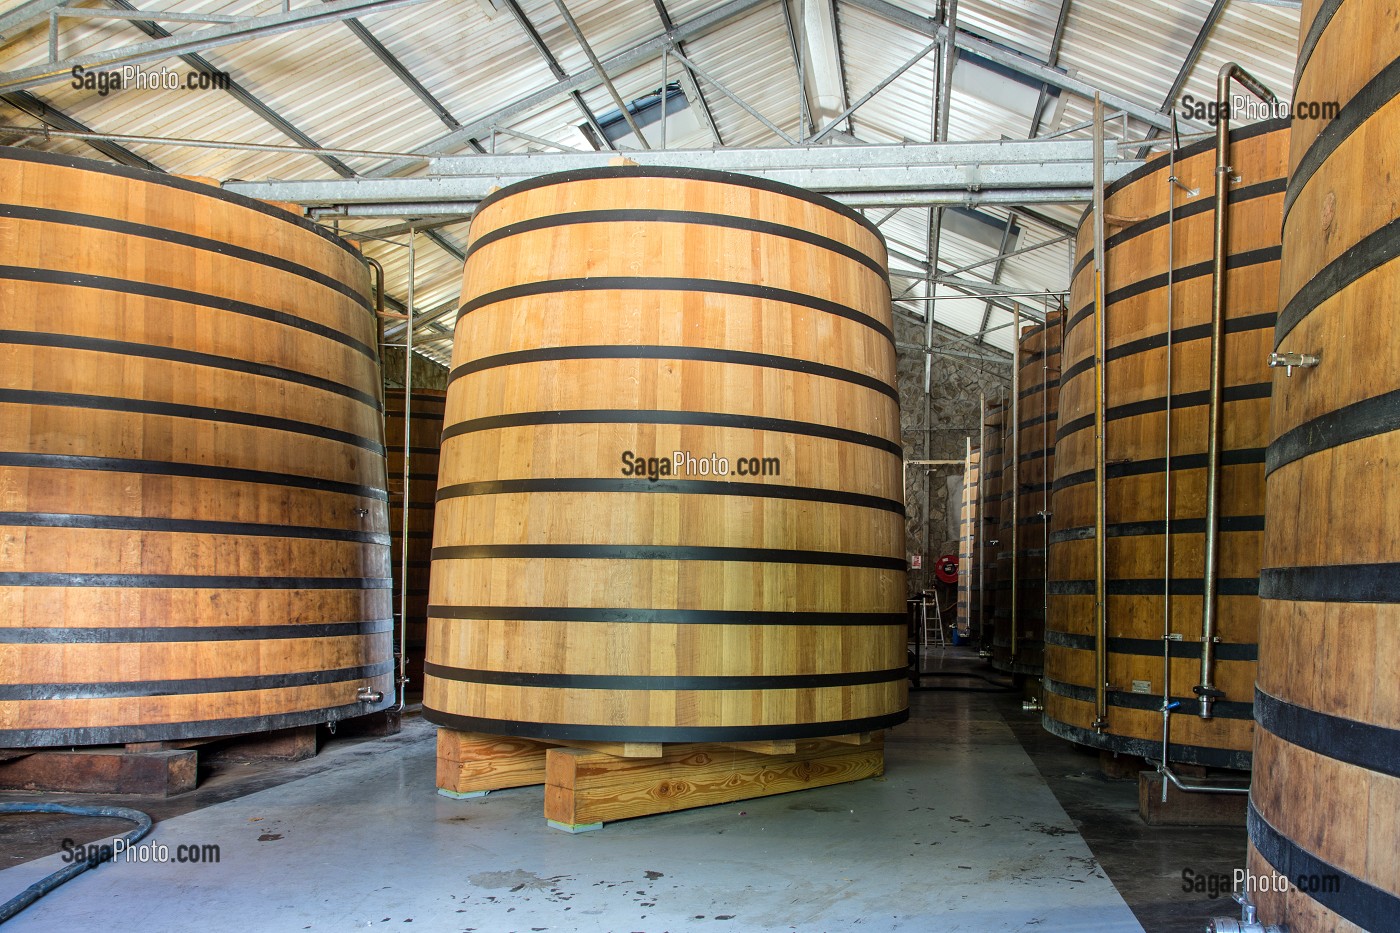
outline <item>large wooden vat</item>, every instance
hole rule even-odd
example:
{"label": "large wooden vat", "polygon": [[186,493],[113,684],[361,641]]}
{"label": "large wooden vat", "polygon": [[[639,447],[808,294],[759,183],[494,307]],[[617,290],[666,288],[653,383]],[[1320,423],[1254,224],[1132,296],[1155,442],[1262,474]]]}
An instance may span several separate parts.
{"label": "large wooden vat", "polygon": [[998,455],[996,460],[999,471],[994,487],[996,497],[994,505],[995,527],[990,529],[989,552],[994,572],[988,585],[990,616],[993,625],[990,663],[994,669],[1013,673],[1018,665],[1012,653],[1011,612],[1013,563],[1012,558],[1013,539],[1011,525],[1014,513],[1012,502],[1014,483],[1013,463],[1016,456],[1012,426],[1014,415],[1009,400],[995,412]]}
{"label": "large wooden vat", "polygon": [[[380,709],[393,701],[387,519],[379,377],[365,266],[353,248],[288,212],[192,181],[73,158],[0,147],[3,262],[0,272],[0,685],[0,747],[142,742],[239,733],[327,721]],[[358,700],[365,687],[383,699]]]}
{"label": "large wooden vat", "polygon": [[[506,188],[485,201],[474,221],[447,401],[433,556],[424,715],[456,730],[575,740],[706,741],[844,734],[892,725],[907,717],[904,527],[895,362],[883,241],[858,214],[798,189],[740,176],[687,170],[617,167],[540,178]],[[727,459],[730,475],[717,477],[714,457]],[[668,462],[685,450],[694,462]]]}
{"label": "large wooden vat", "polygon": [[1395,142],[1400,129],[1400,34],[1394,5],[1356,0],[1338,4],[1304,3],[1295,101],[1338,101],[1341,112],[1331,121],[1301,110],[1295,113],[1285,210],[1279,320],[1273,334],[1275,351],[1319,356],[1317,367],[1275,372],[1267,480],[1254,785],[1251,792],[1249,868],[1256,878],[1289,877],[1291,891],[1261,890],[1253,895],[1262,921],[1287,924],[1293,932],[1394,930],[1400,921],[1400,532],[1400,342],[1394,305],[1400,285],[1400,165]]}
{"label": "large wooden vat", "polygon": [[978,524],[980,536],[976,546],[978,568],[977,595],[983,627],[981,647],[995,656],[997,610],[1000,604],[999,577],[999,542],[1002,506],[1002,474],[1004,461],[1003,430],[1006,420],[1003,402],[999,400],[986,405],[981,432],[986,446],[981,455],[979,482],[981,505]]}
{"label": "large wooden vat", "polygon": [[[406,628],[404,642],[407,658],[408,694],[421,696],[426,633],[429,577],[440,443],[446,395],[445,391],[414,388],[409,402],[409,494],[404,496],[405,394],[402,388],[385,389],[385,425],[392,548],[393,614]],[[404,534],[403,507],[406,500],[408,515],[408,548],[406,577],[403,560]],[[406,615],[401,592],[407,579]],[[400,645],[396,631],[395,649]]]}
{"label": "large wooden vat", "polygon": [[957,610],[958,629],[963,638],[972,637],[979,630],[981,623],[978,614],[975,569],[979,496],[980,449],[971,449],[965,458],[964,479],[960,505]]}
{"label": "large wooden vat", "polygon": [[[1055,426],[1057,417],[1061,315],[1052,311],[1047,322],[1027,327],[1021,335],[1017,410],[1018,436],[1014,445],[1019,467],[1014,479],[1011,469],[1012,443],[1008,435],[1002,478],[1003,496],[999,569],[999,603],[992,664],[998,670],[1040,678],[1043,667],[1045,596],[1046,515],[1049,507],[1049,478],[1054,459]],[[1013,572],[1016,578],[1014,619],[1011,610],[1013,597],[1010,582]],[[1011,496],[1017,497],[1014,521],[1016,532],[1013,539]]]}
{"label": "large wooden vat", "polygon": [[[1176,153],[1176,175],[1196,196],[1177,190],[1174,224],[1168,225],[1169,159],[1163,154],[1109,187],[1107,194],[1106,365],[1107,726],[1096,731],[1096,687],[1093,247],[1091,215],[1082,222],[1063,350],[1050,528],[1044,724],[1050,731],[1083,744],[1158,759],[1161,753],[1166,581],[1170,578],[1171,696],[1182,703],[1171,720],[1171,760],[1231,768],[1249,768],[1252,745],[1252,706],[1259,603],[1257,598],[1263,518],[1263,465],[1270,384],[1267,360],[1277,301],[1280,226],[1288,131],[1280,120],[1233,130],[1230,163],[1237,178],[1229,194],[1228,291],[1225,328],[1219,584],[1215,687],[1224,692],[1210,719],[1199,719],[1193,687],[1200,682],[1206,504],[1215,141],[1187,146]],[[1171,405],[1171,570],[1165,571],[1166,409]],[[1168,238],[1173,241],[1172,385],[1166,389]]]}

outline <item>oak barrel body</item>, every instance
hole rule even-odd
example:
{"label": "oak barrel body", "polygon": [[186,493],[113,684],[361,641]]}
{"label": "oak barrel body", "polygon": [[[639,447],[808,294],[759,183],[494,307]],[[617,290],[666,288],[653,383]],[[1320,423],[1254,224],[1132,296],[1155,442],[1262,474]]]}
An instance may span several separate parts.
{"label": "oak barrel body", "polygon": [[[1040,677],[1043,669],[1045,588],[1046,525],[1044,515],[1048,511],[1049,477],[1054,457],[1054,434],[1057,415],[1061,314],[1052,311],[1047,322],[1028,327],[1021,333],[1017,420],[1019,436],[1013,444],[1008,434],[1002,480],[1003,490],[999,556],[999,602],[992,666],[1006,672]],[[1013,572],[1016,578],[1015,596],[1016,616],[1010,614],[1013,597],[1010,582]],[[1014,477],[1011,468],[1013,455],[1020,467]],[[1017,496],[1014,518],[1011,507],[1011,496]],[[1013,548],[1017,560],[1011,561]]]}
{"label": "oak barrel body", "polygon": [[1304,3],[1295,101],[1339,102],[1335,118],[1295,111],[1284,224],[1280,306],[1273,350],[1319,357],[1316,367],[1275,372],[1267,479],[1254,785],[1251,791],[1249,868],[1257,878],[1288,877],[1290,891],[1262,890],[1254,896],[1261,920],[1288,925],[1293,932],[1394,930],[1400,921],[1400,533],[1400,338],[1394,306],[1400,283],[1400,149],[1400,13],[1393,4],[1355,0],[1339,3]]}
{"label": "oak barrel body", "polygon": [[996,647],[998,618],[997,611],[1000,605],[999,574],[999,542],[1002,506],[1002,473],[1005,453],[1004,449],[1003,430],[1006,419],[1002,400],[987,404],[981,429],[985,445],[981,458],[979,476],[981,503],[978,526],[980,534],[976,549],[978,557],[978,591],[979,611],[983,625],[981,646],[992,652],[994,660],[998,652]]}
{"label": "oak barrel body", "polygon": [[989,587],[993,628],[992,652],[990,662],[993,668],[1006,672],[1013,672],[1017,664],[1012,652],[1011,611],[1012,590],[1011,583],[1013,569],[1011,524],[1013,517],[1012,499],[1014,484],[1012,465],[1016,455],[1012,428],[1013,412],[1009,401],[995,413],[998,435],[996,441],[999,453],[996,458],[999,471],[996,482],[995,523],[988,545],[994,571]]}
{"label": "oak barrel body", "polygon": [[979,501],[979,488],[980,450],[971,450],[965,460],[964,481],[960,504],[957,612],[958,628],[964,637],[972,636],[980,629],[980,621],[977,616],[975,559],[977,518]]}
{"label": "oak barrel body", "polygon": [[[405,396],[402,388],[385,390],[385,427],[392,548],[393,614],[406,628],[408,694],[421,697],[433,524],[438,473],[440,441],[446,397],[446,391],[414,388],[409,401],[409,461],[408,496],[404,496]],[[403,503],[408,509],[407,568],[405,576],[403,558],[404,538]],[[407,582],[406,615],[401,597],[405,578]]]}
{"label": "oak barrel body", "polygon": [[[206,184],[94,162],[5,147],[1,150],[0,329],[0,747],[145,742],[233,734],[334,720],[382,708],[393,698],[388,534],[378,365],[364,263],[350,246],[279,208],[228,195]],[[356,699],[363,687],[384,695],[377,703]]]}
{"label": "oak barrel body", "polygon": [[[1288,133],[1285,122],[1271,121],[1233,130],[1230,163],[1237,178],[1228,194],[1227,293],[1225,309],[1216,687],[1224,692],[1210,719],[1199,719],[1192,689],[1200,680],[1206,507],[1215,151],[1213,138],[1177,151],[1175,174],[1195,195],[1175,189],[1175,222],[1167,224],[1171,175],[1165,153],[1109,187],[1107,197],[1105,424],[1108,656],[1106,729],[1095,731],[1095,692],[1094,271],[1091,215],[1082,222],[1063,348],[1050,521],[1045,726],[1054,733],[1087,745],[1155,758],[1161,757],[1165,592],[1170,578],[1171,695],[1182,702],[1171,722],[1170,759],[1204,765],[1248,769],[1251,757],[1253,680],[1257,654],[1258,588],[1263,522],[1263,465],[1270,387],[1267,358],[1278,302],[1279,242]],[[1172,261],[1171,387],[1167,387],[1169,238]],[[1171,568],[1165,568],[1167,469],[1170,473]],[[1166,445],[1168,406],[1171,412],[1170,462]]]}
{"label": "oak barrel body", "polygon": [[843,734],[891,725],[907,717],[904,527],[895,362],[883,241],[857,214],[807,192],[740,176],[686,170],[619,167],[537,178],[493,194],[474,219],[447,400],[431,576],[425,709],[428,719],[450,728],[533,737],[634,741],[713,741]]}

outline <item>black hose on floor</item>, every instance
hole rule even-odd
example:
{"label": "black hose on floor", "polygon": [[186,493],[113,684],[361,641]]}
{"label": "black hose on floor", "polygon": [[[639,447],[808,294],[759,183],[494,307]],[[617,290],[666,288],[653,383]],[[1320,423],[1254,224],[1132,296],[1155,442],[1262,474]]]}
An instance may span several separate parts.
{"label": "black hose on floor", "polygon": [[[114,807],[85,807],[40,803],[0,803],[0,816],[8,814],[54,814],[127,820],[138,824],[136,828],[117,838],[129,847],[149,833],[153,825],[152,817],[134,809]],[[0,923],[4,923],[46,894],[90,868],[113,858],[115,853],[112,846],[101,848],[99,857],[80,859],[35,883],[13,898],[0,905]]]}

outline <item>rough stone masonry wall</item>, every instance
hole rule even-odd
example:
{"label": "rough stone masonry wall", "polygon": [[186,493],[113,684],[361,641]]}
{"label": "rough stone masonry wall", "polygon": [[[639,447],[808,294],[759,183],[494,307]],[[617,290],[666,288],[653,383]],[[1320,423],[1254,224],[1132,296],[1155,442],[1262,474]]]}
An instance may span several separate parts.
{"label": "rough stone masonry wall", "polygon": [[[924,395],[924,353],[915,349],[898,350],[898,385],[901,403],[902,440],[907,460],[950,459],[963,460],[966,438],[971,436],[976,445],[979,431],[979,395],[984,392],[990,401],[1008,390],[1010,375],[1009,357],[1004,362],[935,355],[930,394]],[[909,574],[911,592],[932,585],[931,561],[946,552],[957,552],[947,533],[949,513],[960,509],[960,502],[949,502],[947,476],[961,473],[961,466],[927,468],[911,466],[906,469],[906,556],[923,555],[923,571]],[[924,344],[923,326],[897,316],[895,330],[899,344]],[[934,343],[946,342],[960,335],[936,327]],[[930,544],[925,546],[925,528],[930,530]]]}
{"label": "rough stone masonry wall", "polygon": [[[412,371],[413,387],[443,390],[447,388],[448,369],[420,355],[416,354],[413,360]],[[386,387],[402,387],[404,383],[404,349],[396,347],[383,347],[381,351],[383,374]]]}

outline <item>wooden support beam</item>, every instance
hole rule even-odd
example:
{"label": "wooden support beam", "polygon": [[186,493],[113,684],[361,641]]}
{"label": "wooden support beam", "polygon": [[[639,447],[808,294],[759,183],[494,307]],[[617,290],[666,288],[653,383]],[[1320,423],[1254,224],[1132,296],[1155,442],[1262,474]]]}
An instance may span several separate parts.
{"label": "wooden support beam", "polygon": [[448,729],[438,729],[437,779],[438,791],[447,796],[475,796],[493,790],[544,783],[547,744],[527,739],[462,732]]}
{"label": "wooden support beam", "polygon": [[626,758],[654,758],[661,757],[663,753],[663,743],[603,742],[595,742],[581,741],[579,742],[546,742],[542,744],[566,746]]}
{"label": "wooden support beam", "polygon": [[794,754],[797,749],[797,742],[793,740],[766,740],[762,741],[737,742],[729,743],[716,743],[721,747],[767,755]]}
{"label": "wooden support beam", "polygon": [[1163,803],[1161,797],[1162,775],[1155,771],[1144,771],[1139,773],[1139,809],[1142,820],[1149,825],[1210,826],[1242,826],[1246,825],[1247,795],[1183,791],[1174,786],[1168,788],[1167,802]]}
{"label": "wooden support beam", "polygon": [[79,751],[42,751],[20,758],[0,763],[0,789],[40,792],[118,794],[132,795],[171,796],[194,790],[197,778],[197,752],[190,750],[176,750],[132,753],[120,748],[98,748]]}
{"label": "wooden support beam", "polygon": [[244,762],[253,761],[300,761],[315,757],[319,749],[317,727],[312,725],[243,736],[221,742],[206,750],[209,758]]}
{"label": "wooden support beam", "polygon": [[829,741],[801,741],[792,754],[766,754],[713,744],[682,744],[667,746],[661,759],[626,759],[575,748],[551,748],[546,755],[545,815],[551,826],[573,832],[599,828],[604,822],[795,791],[864,779],[884,773],[883,743],[878,741],[857,747]]}

